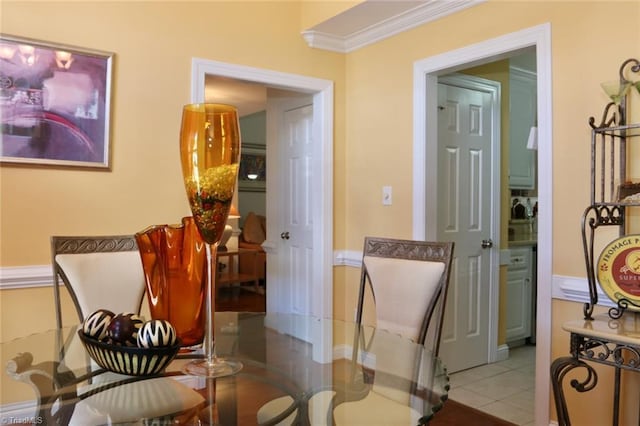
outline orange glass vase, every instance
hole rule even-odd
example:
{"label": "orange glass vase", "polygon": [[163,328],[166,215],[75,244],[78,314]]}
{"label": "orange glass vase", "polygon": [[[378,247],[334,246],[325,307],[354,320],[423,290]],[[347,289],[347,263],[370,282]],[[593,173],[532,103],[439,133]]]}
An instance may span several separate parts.
{"label": "orange glass vase", "polygon": [[153,225],[135,234],[142,262],[146,283],[148,300],[152,319],[167,319],[173,326],[184,347],[202,343],[205,334],[207,270],[207,256],[204,242],[192,217],[184,217],[180,225]]}

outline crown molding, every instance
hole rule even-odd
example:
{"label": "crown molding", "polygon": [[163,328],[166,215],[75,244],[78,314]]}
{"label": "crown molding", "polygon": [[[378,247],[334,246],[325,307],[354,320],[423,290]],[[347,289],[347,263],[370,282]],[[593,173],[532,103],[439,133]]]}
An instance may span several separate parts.
{"label": "crown molding", "polygon": [[309,47],[341,53],[347,53],[346,46],[346,41],[345,37],[313,30],[307,30],[302,32],[302,35]]}
{"label": "crown molding", "polygon": [[[339,34],[344,32],[344,27],[339,31],[332,31],[330,19],[312,28],[302,32],[302,36],[310,47],[342,53],[348,53],[421,25],[485,2],[487,0],[429,0],[420,3],[416,6],[390,16],[380,16],[377,21],[362,28],[357,28],[354,22],[352,32],[345,35]],[[368,0],[347,11],[354,11],[357,7],[359,13],[366,14],[369,6],[375,2]]]}

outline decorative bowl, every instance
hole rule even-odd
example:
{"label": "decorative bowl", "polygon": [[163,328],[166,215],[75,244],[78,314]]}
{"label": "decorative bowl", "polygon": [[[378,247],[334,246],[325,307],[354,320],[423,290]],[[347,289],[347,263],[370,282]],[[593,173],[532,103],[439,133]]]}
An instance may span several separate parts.
{"label": "decorative bowl", "polygon": [[87,351],[92,359],[101,367],[105,369],[116,373],[134,376],[150,376],[159,374],[166,368],[176,355],[180,348],[180,340],[171,346],[147,348],[115,345],[100,341],[86,335],[79,329],[78,334]]}

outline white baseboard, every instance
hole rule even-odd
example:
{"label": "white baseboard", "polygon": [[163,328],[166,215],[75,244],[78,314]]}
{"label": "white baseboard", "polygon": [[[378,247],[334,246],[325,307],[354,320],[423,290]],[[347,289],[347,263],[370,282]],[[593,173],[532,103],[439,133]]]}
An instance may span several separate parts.
{"label": "white baseboard", "polygon": [[507,360],[509,357],[509,346],[505,344],[501,345],[500,344],[497,351],[496,362]]}

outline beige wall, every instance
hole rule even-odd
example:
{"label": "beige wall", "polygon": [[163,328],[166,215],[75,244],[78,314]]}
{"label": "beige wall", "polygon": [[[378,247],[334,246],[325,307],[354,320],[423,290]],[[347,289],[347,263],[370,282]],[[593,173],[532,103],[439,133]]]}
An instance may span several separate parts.
{"label": "beige wall", "polygon": [[[621,61],[640,53],[640,2],[488,2],[345,55],[307,48],[299,34],[302,20],[306,26],[325,16],[328,8],[300,8],[297,3],[244,2],[228,3],[104,3],[6,2],[2,4],[2,32],[116,52],[113,115],[113,167],[111,172],[73,171],[4,166],[1,170],[1,267],[48,263],[48,236],[54,234],[132,233],[152,223],[172,222],[189,212],[181,185],[176,146],[181,104],[189,101],[190,61],[193,56],[324,78],[335,81],[334,236],[335,250],[361,250],[365,234],[411,237],[412,151],[413,61],[550,21],[552,30],[554,255],[553,274],[585,277],[579,229],[581,213],[588,202],[589,116],[598,116],[607,100],[598,83],[615,78]],[[52,326],[53,310],[46,312],[52,290],[1,291],[2,340]],[[335,316],[351,318],[359,274],[356,268],[335,268]],[[557,301],[553,305],[553,357],[567,352],[567,338],[560,328],[563,319],[581,317],[580,305]],[[591,397],[598,401],[575,415],[574,424],[607,424],[606,413],[600,408],[609,395],[597,389]],[[394,206],[381,206],[380,187],[391,184],[394,189]],[[32,311],[35,302],[41,318]]]}
{"label": "beige wall", "polygon": [[[638,53],[640,29],[637,24],[640,5],[636,2],[616,2],[616,23],[601,19],[611,10],[608,2],[497,2],[483,4],[391,38],[349,54],[347,58],[347,114],[348,120],[346,161],[348,169],[345,188],[350,197],[345,212],[347,248],[359,247],[365,234],[372,231],[397,236],[411,237],[411,206],[412,175],[407,165],[412,163],[412,69],[415,61],[484,40],[547,22],[551,22],[552,40],[554,171],[554,273],[567,275],[584,276],[580,252],[579,218],[588,201],[589,157],[588,143],[590,136],[587,120],[592,115],[600,115],[607,98],[599,87],[600,82],[615,77],[621,61]],[[381,206],[378,198],[382,184],[394,185],[394,206]]]}
{"label": "beige wall", "polygon": [[[616,22],[602,18],[611,14],[611,4],[605,2],[490,2],[425,26],[420,27],[350,54],[347,59],[347,115],[348,119],[346,163],[349,171],[346,181],[346,191],[350,194],[345,213],[346,242],[348,247],[359,247],[364,235],[371,233],[411,237],[411,174],[407,167],[411,163],[412,125],[412,66],[414,61],[507,33],[547,22],[551,22],[552,40],[553,132],[554,141],[553,226],[553,274],[585,277],[580,236],[580,217],[589,200],[589,146],[590,134],[587,122],[589,116],[599,116],[607,99],[599,87],[600,82],[614,78],[622,61],[640,53],[640,4],[636,2],[616,2]],[[590,397],[601,402],[589,405],[578,403],[583,409],[574,412],[574,424],[607,424],[609,399],[606,384],[611,372],[601,371],[602,387],[595,390]],[[558,310],[557,303],[563,303],[559,309],[568,314],[553,319],[553,356],[568,353],[568,336],[559,329],[566,318],[581,318],[580,304],[555,302],[554,315]],[[384,184],[394,186],[394,207],[383,207],[379,202],[379,189]],[[350,285],[358,274],[348,275]],[[353,306],[347,300],[343,306]]]}
{"label": "beige wall", "polygon": [[[190,102],[191,60],[196,57],[299,74],[335,81],[335,135],[336,155],[340,156],[344,142],[344,56],[308,47],[300,35],[300,4],[296,2],[175,2],[2,2],[1,25],[3,33],[96,49],[115,53],[112,113],[112,171],[67,170],[3,165],[0,170],[1,218],[0,238],[1,244],[0,267],[49,264],[49,236],[54,235],[130,234],[152,224],[175,223],[182,217],[190,214],[183,187],[178,157],[178,136],[182,104]],[[1,291],[1,341],[28,333],[50,328],[54,320],[51,288],[42,289]],[[78,321],[73,314],[65,317],[66,324]],[[34,299],[42,309],[32,310]]]}
{"label": "beige wall", "polygon": [[[94,48],[115,53],[112,117],[112,170],[108,172],[2,166],[2,267],[47,263],[49,254],[48,236],[57,233],[130,233],[151,224],[172,222],[189,212],[184,193],[177,154],[177,139],[182,105],[190,100],[191,58],[198,57],[307,75],[335,81],[337,86],[336,109],[341,116],[344,59],[342,55],[309,48],[299,34],[299,7],[297,3],[241,2],[152,3],[140,2],[2,2],[2,32],[10,34]],[[343,143],[337,133],[337,145]]]}
{"label": "beige wall", "polygon": [[[412,68],[415,61],[518,30],[550,22],[552,35],[553,139],[553,274],[585,277],[580,231],[581,214],[589,201],[589,116],[599,116],[608,100],[600,88],[600,82],[616,78],[619,66],[626,58],[639,56],[640,47],[640,2],[616,2],[616,21],[602,18],[611,14],[611,2],[504,2],[496,1],[483,4],[362,49],[348,55],[346,81],[347,112],[346,153],[346,191],[349,195],[345,213],[346,247],[359,248],[366,233],[411,238],[411,217],[412,175],[408,165],[412,164]],[[591,397],[600,400],[600,404],[578,404],[582,409],[573,411],[575,424],[610,424],[607,408],[610,400],[606,385],[612,371],[601,371],[603,386],[595,390]],[[559,329],[566,318],[580,318],[582,314],[580,304],[564,303],[561,308],[568,315],[553,319],[553,356],[568,353],[568,336]],[[394,205],[390,207],[380,205],[379,194],[381,185],[392,185],[394,189]],[[346,276],[344,295],[351,298],[358,273],[349,271]],[[353,306],[353,301],[344,301],[343,307]]]}

